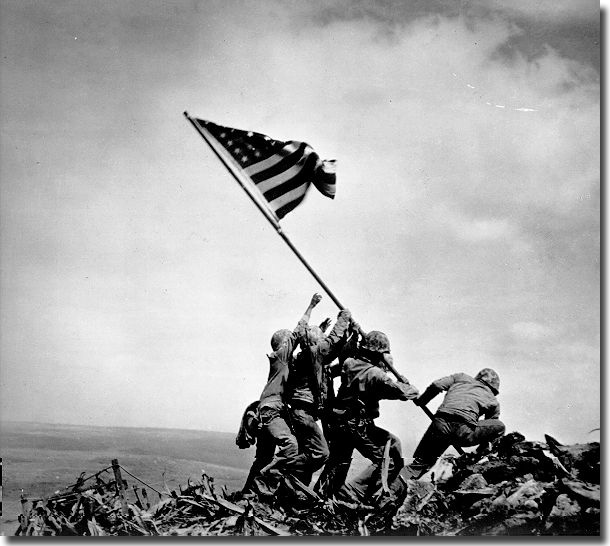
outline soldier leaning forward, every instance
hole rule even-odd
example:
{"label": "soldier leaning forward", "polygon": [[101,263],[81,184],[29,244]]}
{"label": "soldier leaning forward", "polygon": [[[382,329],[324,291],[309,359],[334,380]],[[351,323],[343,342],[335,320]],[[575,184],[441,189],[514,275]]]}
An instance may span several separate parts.
{"label": "soldier leaning forward", "polygon": [[498,375],[492,368],[483,368],[474,378],[464,373],[457,373],[434,381],[414,403],[423,406],[441,392],[446,391],[444,399],[438,409],[432,422],[419,443],[414,453],[414,462],[409,466],[410,476],[419,477],[429,469],[450,445],[465,446],[480,445],[484,449],[489,442],[503,435],[505,431],[505,425],[499,420],[500,406],[496,397],[499,392],[500,380]]}
{"label": "soldier leaning forward", "polygon": [[[347,358],[342,366],[341,383],[334,405],[335,420],[329,459],[316,485],[317,491],[324,496],[329,497],[335,495],[338,499],[350,502],[361,501],[373,491],[377,491],[381,483],[381,467],[387,442],[389,442],[389,454],[388,483],[394,481],[404,464],[400,441],[395,435],[375,425],[374,421],[379,415],[379,401],[383,399],[411,400],[417,397],[419,391],[404,378],[402,384],[392,380],[385,371],[387,361],[392,364],[389,340],[383,332],[372,331],[365,335],[354,358]],[[359,476],[349,484],[345,484],[354,448],[371,461],[371,465]]]}

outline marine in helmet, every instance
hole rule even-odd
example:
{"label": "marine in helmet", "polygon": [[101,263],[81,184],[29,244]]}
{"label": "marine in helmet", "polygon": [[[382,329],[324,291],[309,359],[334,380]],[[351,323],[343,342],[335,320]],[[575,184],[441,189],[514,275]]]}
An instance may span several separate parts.
{"label": "marine in helmet", "polygon": [[[291,362],[286,389],[286,399],[289,409],[290,422],[301,451],[307,458],[307,468],[297,476],[306,485],[310,484],[313,474],[323,466],[329,455],[328,443],[317,422],[324,415],[328,400],[332,398],[332,385],[329,384],[328,375],[330,364],[338,354],[345,338],[344,334],[349,326],[351,314],[345,309],[340,311],[332,331],[327,336],[320,326],[308,326],[300,337],[301,350]],[[321,326],[327,326],[326,321]]]}
{"label": "marine in helmet", "polygon": [[[371,331],[361,339],[355,356],[344,360],[341,372],[341,383],[334,402],[333,412],[334,418],[329,459],[316,485],[316,489],[321,495],[347,501],[361,501],[378,489],[381,482],[381,470],[385,449],[389,444],[388,482],[394,481],[404,464],[400,441],[396,436],[376,425],[374,421],[379,415],[379,403],[381,399],[398,400],[410,400],[417,397],[419,391],[402,376],[403,382],[394,381],[386,372],[387,365],[393,366],[389,338],[381,331]],[[354,449],[371,461],[370,467],[349,483],[345,483]],[[361,330],[356,323],[354,330]]]}
{"label": "marine in helmet", "polygon": [[419,477],[433,466],[439,456],[451,445],[465,446],[485,445],[504,434],[506,425],[499,420],[500,406],[497,397],[500,387],[500,377],[492,368],[482,368],[474,378],[464,373],[457,373],[434,381],[414,402],[420,406],[424,406],[440,393],[446,391],[444,399],[437,411],[432,422],[419,443],[414,453],[414,461],[409,467],[412,477]]}
{"label": "marine in helmet", "polygon": [[[294,330],[282,329],[275,332],[270,340],[272,351],[268,356],[269,370],[267,382],[261,394],[258,406],[259,429],[256,454],[244,492],[253,491],[262,496],[273,496],[279,487],[282,475],[288,474],[296,476],[307,467],[307,457],[300,452],[298,442],[288,423],[288,412],[285,402],[285,392],[290,366],[299,336],[303,336],[307,329],[312,310],[321,300],[321,296],[316,293],[312,297],[308,307]],[[269,470],[271,466],[278,472],[260,472],[266,469]]]}

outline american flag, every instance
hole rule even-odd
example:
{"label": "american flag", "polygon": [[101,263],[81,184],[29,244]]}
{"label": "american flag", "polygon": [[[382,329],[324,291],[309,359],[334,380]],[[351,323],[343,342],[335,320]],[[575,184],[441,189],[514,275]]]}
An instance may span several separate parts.
{"label": "american flag", "polygon": [[321,160],[317,153],[306,143],[294,141],[285,142],[274,140],[263,134],[221,126],[205,120],[193,119],[194,123],[207,132],[228,152],[241,170],[250,179],[266,200],[278,218],[282,218],[302,202],[311,183],[324,195],[333,199],[336,191],[335,160]]}

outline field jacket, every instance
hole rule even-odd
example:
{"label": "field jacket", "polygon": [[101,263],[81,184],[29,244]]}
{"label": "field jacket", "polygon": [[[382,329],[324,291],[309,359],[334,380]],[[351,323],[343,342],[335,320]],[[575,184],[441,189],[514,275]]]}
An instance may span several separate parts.
{"label": "field jacket", "polygon": [[327,380],[326,369],[338,354],[345,333],[349,325],[349,319],[343,311],[339,315],[335,324],[329,335],[318,342],[312,344],[308,342],[306,333],[302,338],[303,349],[293,360],[290,368],[286,390],[289,403],[296,404],[303,403],[310,406],[312,413],[316,414],[326,407],[329,394],[329,384]]}
{"label": "field jacket", "polygon": [[381,369],[373,364],[365,358],[361,356],[357,358],[347,358],[343,364],[341,375],[341,385],[338,391],[334,406],[336,416],[342,416],[346,419],[358,418],[363,419],[374,419],[379,416],[379,401],[383,399],[394,400],[408,400],[416,398],[419,393],[417,389],[408,383],[399,383],[393,380]]}
{"label": "field jacket", "polygon": [[440,416],[449,416],[465,422],[471,425],[475,425],[481,416],[490,419],[497,419],[500,415],[500,405],[490,387],[481,381],[475,379],[464,373],[457,373],[434,381],[426,390],[418,400],[423,406],[442,391],[446,391],[446,396],[436,412]]}
{"label": "field jacket", "polygon": [[267,405],[278,406],[284,403],[285,389],[293,353],[296,347],[296,342],[299,337],[303,336],[307,326],[307,321],[300,320],[292,334],[283,341],[277,350],[267,355],[269,360],[269,373],[267,382],[260,396],[260,407]]}

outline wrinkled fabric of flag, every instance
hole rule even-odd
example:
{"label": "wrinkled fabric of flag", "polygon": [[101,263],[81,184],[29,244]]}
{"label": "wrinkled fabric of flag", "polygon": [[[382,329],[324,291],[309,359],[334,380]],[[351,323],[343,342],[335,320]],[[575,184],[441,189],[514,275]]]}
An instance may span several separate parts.
{"label": "wrinkled fabric of flag", "polygon": [[302,202],[311,183],[324,195],[333,199],[336,192],[336,162],[332,160],[321,160],[317,153],[307,143],[294,141],[283,142],[275,140],[263,134],[221,126],[205,120],[194,119],[195,123],[202,129],[206,130],[224,148],[262,195],[278,218],[282,218]]}

